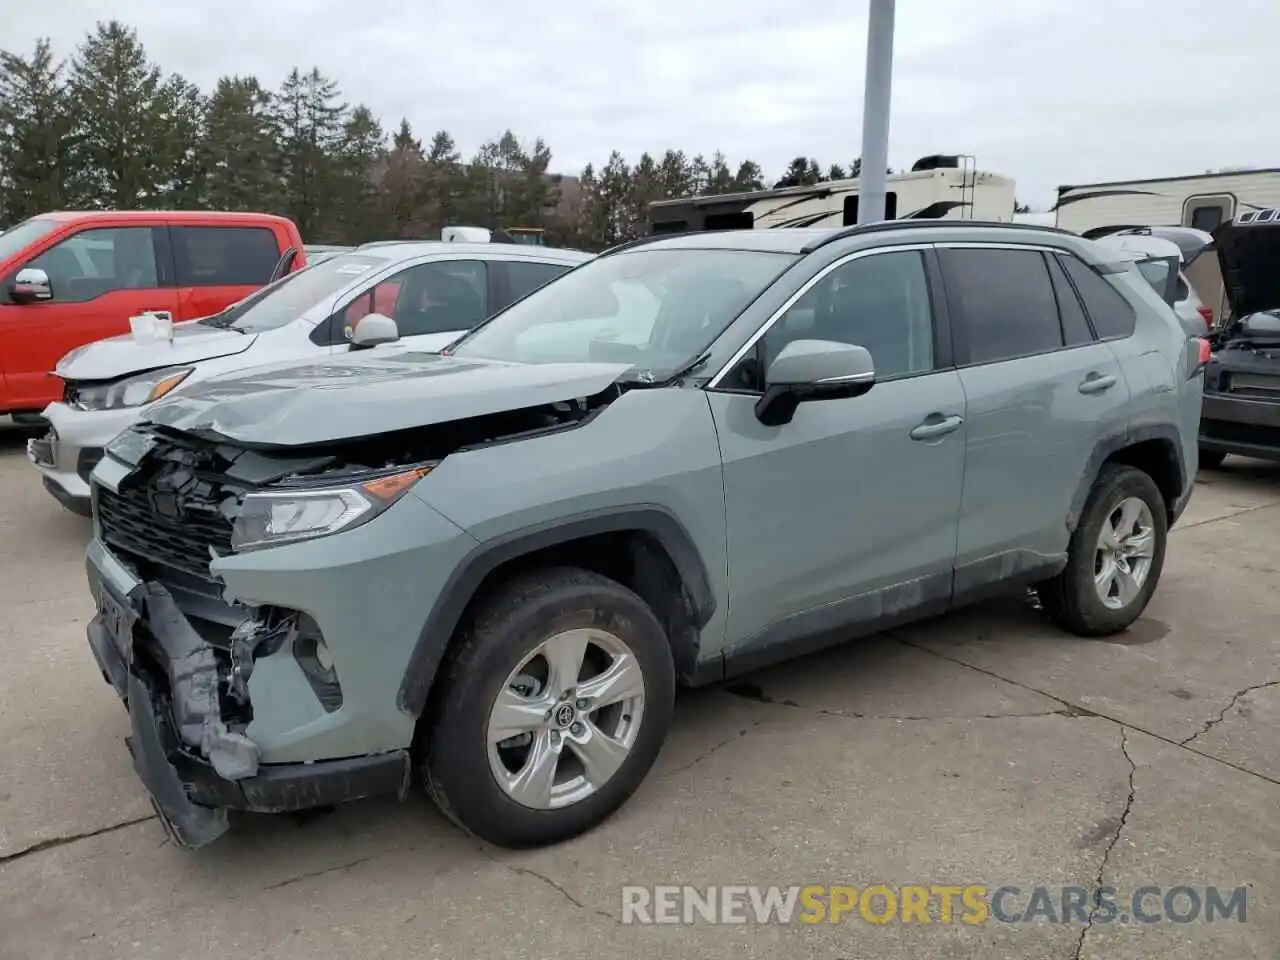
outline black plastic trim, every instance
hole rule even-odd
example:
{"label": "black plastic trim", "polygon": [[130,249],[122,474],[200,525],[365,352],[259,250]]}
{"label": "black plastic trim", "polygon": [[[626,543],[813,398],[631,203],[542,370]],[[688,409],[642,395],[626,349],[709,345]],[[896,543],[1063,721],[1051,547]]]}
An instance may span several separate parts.
{"label": "black plastic trim", "polygon": [[[717,606],[706,566],[688,531],[673,514],[656,504],[612,509],[526,529],[481,544],[456,567],[439,596],[421,632],[400,687],[398,701],[401,708],[417,716],[423,711],[446,648],[466,607],[485,578],[503,563],[542,549],[601,534],[640,531],[650,534],[662,545],[677,569],[696,629],[706,626]],[[678,662],[684,652],[676,650]]]}
{"label": "black plastic trim", "polygon": [[[1180,434],[1177,427],[1171,424],[1154,424],[1130,429],[1127,433],[1104,438],[1097,443],[1081,477],[1067,514],[1066,521],[1068,531],[1073,534],[1082,514],[1086,500],[1105,462],[1116,453],[1143,442],[1159,440],[1169,443],[1172,448],[1172,459],[1177,471],[1177,487],[1179,494],[1175,501],[1182,499],[1190,487],[1181,455]],[[1171,509],[1170,524],[1175,520],[1179,509]]]}

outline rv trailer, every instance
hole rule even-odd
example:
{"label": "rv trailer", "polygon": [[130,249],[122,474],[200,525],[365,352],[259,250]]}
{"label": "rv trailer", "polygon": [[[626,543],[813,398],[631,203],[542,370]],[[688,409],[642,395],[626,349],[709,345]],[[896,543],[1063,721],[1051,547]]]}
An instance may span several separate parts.
{"label": "rv trailer", "polygon": [[[658,234],[735,229],[765,229],[795,227],[835,227],[858,223],[859,180],[855,178],[741,193],[699,196],[653,202],[649,209],[649,233]],[[1013,220],[1015,182],[1012,178],[976,170],[969,156],[930,156],[917,161],[911,171],[887,176],[885,219],[967,219],[1008,222]]]}
{"label": "rv trailer", "polygon": [[1106,227],[1181,226],[1208,232],[1246,212],[1280,207],[1280,168],[1249,170],[1220,170],[1192,176],[1060,186],[1055,207],[1058,227],[1082,234]]}

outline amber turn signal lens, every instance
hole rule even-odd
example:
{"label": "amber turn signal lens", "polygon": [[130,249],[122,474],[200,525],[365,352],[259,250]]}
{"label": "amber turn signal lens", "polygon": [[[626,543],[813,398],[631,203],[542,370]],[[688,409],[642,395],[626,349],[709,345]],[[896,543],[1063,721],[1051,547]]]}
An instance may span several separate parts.
{"label": "amber turn signal lens", "polygon": [[399,473],[378,478],[361,484],[361,490],[380,501],[391,501],[402,495],[407,489],[431,471],[431,466],[421,466]]}

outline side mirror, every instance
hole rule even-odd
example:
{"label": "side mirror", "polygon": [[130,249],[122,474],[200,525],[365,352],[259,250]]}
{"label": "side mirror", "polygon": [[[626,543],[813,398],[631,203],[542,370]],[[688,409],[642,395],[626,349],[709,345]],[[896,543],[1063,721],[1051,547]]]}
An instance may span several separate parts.
{"label": "side mirror", "polygon": [[10,297],[13,302],[19,304],[27,304],[53,300],[53,293],[51,283],[47,274],[43,269],[27,267],[19,270],[9,290]]}
{"label": "side mirror", "polygon": [[381,344],[392,343],[399,340],[399,334],[396,322],[390,317],[377,313],[371,313],[359,318],[349,338],[353,349],[370,348]]}
{"label": "side mirror", "polygon": [[871,389],[875,382],[874,364],[870,353],[864,347],[826,340],[796,340],[785,346],[767,370],[765,391],[754,407],[757,420],[768,426],[779,426],[791,421],[799,403],[820,400],[850,398],[860,396]]}

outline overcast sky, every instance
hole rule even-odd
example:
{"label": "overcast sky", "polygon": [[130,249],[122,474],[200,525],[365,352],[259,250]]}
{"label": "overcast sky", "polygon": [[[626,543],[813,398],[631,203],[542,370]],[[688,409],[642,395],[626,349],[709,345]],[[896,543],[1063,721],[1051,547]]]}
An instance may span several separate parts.
{"label": "overcast sky", "polygon": [[[867,0],[452,0],[115,0],[111,14],[135,26],[153,59],[208,89],[221,74],[253,74],[273,88],[293,66],[317,66],[340,84],[346,99],[367,103],[390,129],[405,115],[421,137],[445,127],[467,153],[509,127],[524,140],[542,136],[553,149],[555,169],[571,174],[619,149],[631,161],[645,151],[725,152],[731,163],[754,158],[772,178],[797,154],[843,164],[859,154]],[[972,153],[979,168],[1015,177],[1020,198],[1039,209],[1051,203],[1058,184],[1198,173],[1210,167],[1280,165],[1274,59],[1280,49],[1280,3],[1249,0],[898,0],[890,160],[896,169],[930,153]],[[49,36],[60,53],[69,53],[96,18],[84,0],[0,0],[5,46],[26,50],[39,36]]]}

